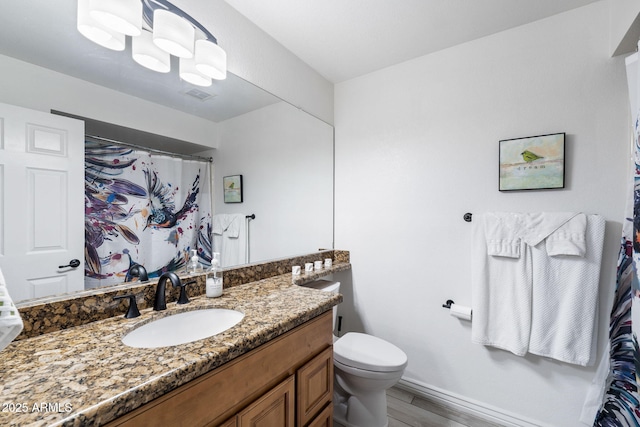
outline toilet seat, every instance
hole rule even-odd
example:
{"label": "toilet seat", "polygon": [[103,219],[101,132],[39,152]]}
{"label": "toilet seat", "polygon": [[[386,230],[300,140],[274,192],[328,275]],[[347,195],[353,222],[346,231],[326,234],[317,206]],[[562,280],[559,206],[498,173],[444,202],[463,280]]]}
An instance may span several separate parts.
{"label": "toilet seat", "polygon": [[334,344],[334,360],[343,365],[359,369],[376,372],[391,372],[403,370],[407,364],[407,357],[405,353],[393,344],[376,337],[361,333],[349,332],[337,340]]}
{"label": "toilet seat", "polygon": [[360,379],[364,379],[380,381],[384,381],[393,380],[393,384],[399,380],[403,371],[390,371],[386,372],[382,371],[374,371],[357,368],[345,365],[334,359],[334,369],[337,374],[340,370],[341,371],[352,376]]}

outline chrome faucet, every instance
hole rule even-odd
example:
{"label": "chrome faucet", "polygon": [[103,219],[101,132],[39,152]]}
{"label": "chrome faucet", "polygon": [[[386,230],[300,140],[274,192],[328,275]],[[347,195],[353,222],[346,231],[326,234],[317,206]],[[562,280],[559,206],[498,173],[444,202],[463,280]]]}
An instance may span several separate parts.
{"label": "chrome faucet", "polygon": [[129,269],[126,275],[125,280],[127,282],[131,281],[134,277],[138,277],[141,282],[149,281],[147,270],[142,265],[138,264],[133,264]]}
{"label": "chrome faucet", "polygon": [[154,302],[154,311],[166,310],[166,298],[165,293],[166,285],[166,280],[169,279],[173,287],[182,287],[181,282],[179,278],[174,272],[168,272],[161,275],[159,279],[157,284],[155,297]]}

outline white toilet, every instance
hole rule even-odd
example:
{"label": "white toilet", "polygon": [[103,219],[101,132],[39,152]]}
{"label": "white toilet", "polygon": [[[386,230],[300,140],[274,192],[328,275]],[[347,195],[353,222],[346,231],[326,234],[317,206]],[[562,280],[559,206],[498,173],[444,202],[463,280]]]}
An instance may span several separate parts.
{"label": "white toilet", "polygon": [[[396,346],[379,338],[366,334],[350,332],[339,338],[334,336],[334,421],[346,427],[388,427],[386,390],[396,384],[400,379],[408,362],[406,354]],[[324,280],[320,280],[303,285],[304,286],[335,293],[339,292],[340,282]],[[334,326],[336,321],[337,307],[333,306]]]}

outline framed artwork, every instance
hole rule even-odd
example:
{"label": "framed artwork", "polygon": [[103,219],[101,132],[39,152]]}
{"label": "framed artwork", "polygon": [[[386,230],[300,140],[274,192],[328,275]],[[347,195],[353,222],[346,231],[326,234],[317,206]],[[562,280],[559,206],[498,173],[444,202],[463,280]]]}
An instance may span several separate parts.
{"label": "framed artwork", "polygon": [[499,141],[499,191],[550,189],[564,188],[565,170],[565,133],[551,134]]}
{"label": "framed artwork", "polygon": [[242,179],[242,175],[235,175],[223,177],[224,201],[226,203],[242,203],[243,201]]}

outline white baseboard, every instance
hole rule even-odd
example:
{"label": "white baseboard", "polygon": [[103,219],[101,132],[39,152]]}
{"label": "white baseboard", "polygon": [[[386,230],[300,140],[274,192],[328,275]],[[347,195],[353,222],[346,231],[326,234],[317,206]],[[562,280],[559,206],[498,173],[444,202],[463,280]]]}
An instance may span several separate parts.
{"label": "white baseboard", "polygon": [[405,390],[428,401],[433,404],[452,411],[488,422],[507,427],[554,427],[550,425],[526,419],[498,408],[492,407],[482,403],[420,382],[415,380],[403,377],[395,387]]}

